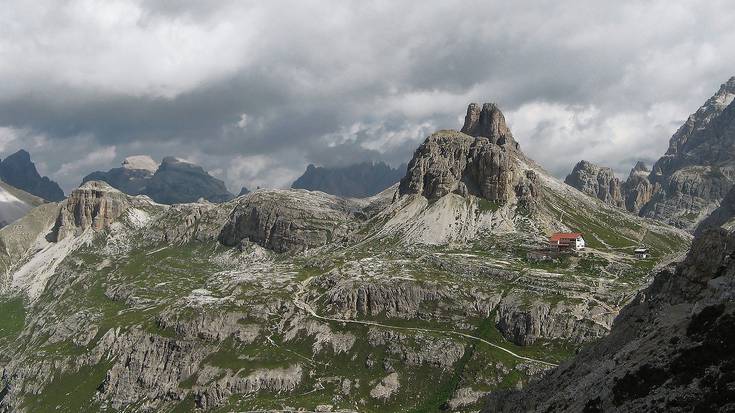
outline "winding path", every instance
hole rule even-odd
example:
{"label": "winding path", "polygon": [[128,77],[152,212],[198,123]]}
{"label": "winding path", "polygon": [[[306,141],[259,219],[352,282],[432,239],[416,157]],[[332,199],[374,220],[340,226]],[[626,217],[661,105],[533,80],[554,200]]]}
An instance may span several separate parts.
{"label": "winding path", "polygon": [[479,337],[457,331],[434,329],[415,327],[395,326],[369,321],[343,319],[323,316],[315,312],[313,308],[300,297],[305,293],[307,285],[311,282],[313,275],[300,283],[300,287],[294,295],[293,302],[299,308],[305,311],[313,317],[321,320],[345,323],[365,325],[400,330],[437,333],[458,336],[481,342],[506,353],[520,360],[536,363],[551,367],[555,367],[559,365],[553,363],[520,355],[510,350]]}

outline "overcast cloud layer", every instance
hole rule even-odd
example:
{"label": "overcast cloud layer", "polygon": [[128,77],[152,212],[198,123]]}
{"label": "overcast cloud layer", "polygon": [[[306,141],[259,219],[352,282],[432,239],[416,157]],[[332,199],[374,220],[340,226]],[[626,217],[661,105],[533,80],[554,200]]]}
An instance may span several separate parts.
{"label": "overcast cloud layer", "polygon": [[170,154],[200,163],[238,193],[240,186],[288,186],[310,162],[328,166],[366,160],[384,160],[394,165],[407,161],[418,144],[435,129],[459,128],[468,102],[496,101],[501,107],[524,151],[556,176],[563,176],[582,158],[612,167],[625,176],[636,160],[653,161],[665,151],[670,134],[735,72],[735,8],[730,0],[701,2],[653,1],[503,1],[295,1],[51,0],[6,0],[0,12],[0,157],[22,148],[28,148],[42,173],[58,180],[68,192],[90,171],[115,167],[126,155],[149,154],[157,159]]}

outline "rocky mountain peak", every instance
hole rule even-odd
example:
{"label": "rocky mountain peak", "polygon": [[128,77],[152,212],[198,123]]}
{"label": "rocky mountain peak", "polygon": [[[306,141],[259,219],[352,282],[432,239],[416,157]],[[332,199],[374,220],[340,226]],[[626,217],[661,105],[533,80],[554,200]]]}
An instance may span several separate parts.
{"label": "rocky mountain peak", "polygon": [[461,132],[474,137],[484,137],[490,139],[491,142],[500,145],[509,145],[517,148],[518,146],[514,139],[510,130],[507,125],[503,114],[495,103],[484,103],[481,108],[478,103],[472,103],[468,106],[463,127],[462,126]]}
{"label": "rocky mountain peak", "polygon": [[53,231],[55,241],[60,241],[70,235],[76,235],[90,228],[96,231],[106,228],[126,210],[130,205],[128,197],[105,182],[99,181],[89,181],[73,191],[62,206],[56,221]]}
{"label": "rocky mountain peak", "polygon": [[642,208],[640,214],[649,217],[661,219],[678,226],[691,229],[718,205],[733,185],[733,176],[735,176],[735,138],[735,78],[731,78],[702,106],[672,135],[667,152],[654,165],[648,178],[653,187],[654,193],[649,203]]}
{"label": "rocky mountain peak", "polygon": [[149,156],[145,155],[136,155],[134,156],[130,156],[125,158],[122,163],[122,167],[126,169],[135,170],[144,170],[153,173],[158,169],[158,163]]}
{"label": "rocky mountain peak", "polygon": [[516,144],[501,112],[495,104],[484,104],[481,110],[477,104],[469,104],[465,124],[460,132],[445,130],[437,132],[428,137],[416,151],[399,186],[400,195],[419,194],[431,200],[436,200],[450,193],[455,193],[463,196],[474,195],[495,203],[506,204],[517,200],[530,207],[533,198],[541,195],[537,188],[535,171],[524,171],[521,166],[526,159]]}

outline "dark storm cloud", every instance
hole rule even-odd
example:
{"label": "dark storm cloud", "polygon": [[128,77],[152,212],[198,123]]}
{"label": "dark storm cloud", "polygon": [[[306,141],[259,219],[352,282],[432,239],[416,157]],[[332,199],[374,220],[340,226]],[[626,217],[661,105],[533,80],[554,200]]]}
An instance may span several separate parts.
{"label": "dark storm cloud", "polygon": [[127,155],[144,153],[159,158],[171,154],[199,162],[237,191],[240,186],[287,186],[308,164],[339,165],[365,160],[384,160],[394,165],[405,162],[426,135],[440,128],[458,128],[467,102],[498,101],[525,151],[553,173],[562,177],[580,157],[610,166],[623,176],[636,160],[654,160],[664,151],[668,137],[733,71],[735,56],[728,52],[735,39],[731,26],[735,13],[727,1],[711,1],[705,9],[694,2],[653,1],[649,2],[509,2],[451,1],[433,2],[257,1],[81,0],[60,3],[49,1],[9,1],[0,15],[0,157],[22,146],[30,150],[43,172],[61,181],[65,189],[73,188],[88,171],[113,167]]}

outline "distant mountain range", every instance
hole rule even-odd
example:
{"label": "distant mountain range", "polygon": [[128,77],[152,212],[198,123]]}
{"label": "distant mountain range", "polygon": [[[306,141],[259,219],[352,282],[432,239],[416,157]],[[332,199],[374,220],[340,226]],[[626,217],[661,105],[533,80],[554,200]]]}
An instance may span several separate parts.
{"label": "distant mountain range", "polygon": [[564,182],[609,204],[625,208],[641,216],[659,219],[679,227],[691,230],[718,206],[735,182],[735,77],[732,77],[685,122],[671,138],[667,152],[655,163],[650,171],[641,161],[632,169],[627,180],[622,182],[614,176],[611,169],[598,166],[585,161],[579,162]]}
{"label": "distant mountain range", "polygon": [[32,161],[28,152],[24,150],[21,150],[9,156],[0,162],[0,179],[4,182],[16,188],[49,201],[58,201],[63,200],[65,196],[63,191],[56,182],[52,181],[47,177],[41,177]]}
{"label": "distant mountain range", "polygon": [[368,197],[378,193],[398,182],[405,175],[407,164],[402,164],[397,168],[393,168],[382,162],[364,162],[357,164],[340,167],[317,167],[310,163],[304,173],[291,186],[295,189],[305,189],[315,191],[321,191],[329,194],[346,197]]}
{"label": "distant mountain range", "polygon": [[234,195],[227,190],[224,182],[209,175],[202,167],[175,157],[165,157],[159,166],[152,158],[143,155],[127,157],[123,162],[121,167],[114,168],[106,172],[96,171],[83,178],[83,183],[90,181],[103,181],[115,188],[129,195],[147,195],[157,203],[172,204],[195,202],[202,199],[217,203],[233,199]]}

